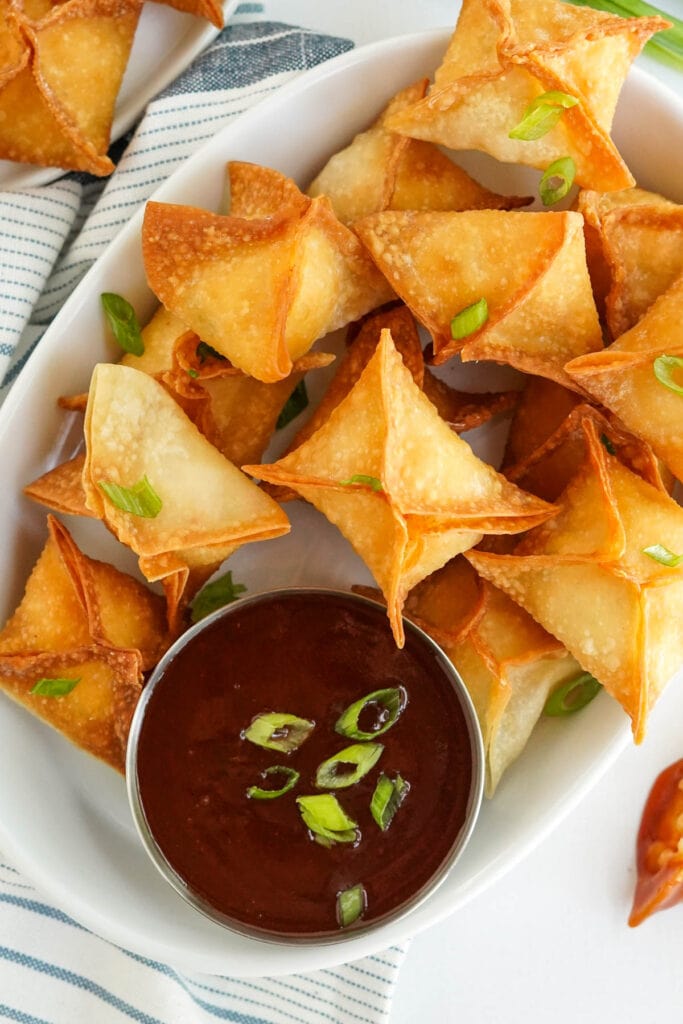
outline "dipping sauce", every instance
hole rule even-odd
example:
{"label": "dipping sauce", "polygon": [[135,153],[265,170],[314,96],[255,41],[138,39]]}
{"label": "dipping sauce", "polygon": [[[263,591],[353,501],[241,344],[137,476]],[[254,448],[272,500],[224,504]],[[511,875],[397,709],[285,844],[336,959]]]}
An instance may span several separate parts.
{"label": "dipping sauce", "polygon": [[[436,879],[469,830],[481,798],[481,768],[472,710],[453,684],[451,663],[421,632],[407,623],[405,649],[396,649],[383,607],[353,595],[322,591],[284,591],[242,600],[210,619],[160,666],[138,711],[142,722],[132,727],[129,772],[137,769],[137,798],[155,845],[176,874],[171,880],[201,910],[205,902],[224,923],[274,939],[338,938],[396,914]],[[384,746],[378,761],[357,783],[328,791],[316,786],[316,769],[334,754],[359,741],[336,733],[335,724],[346,708],[375,690],[401,689],[403,707],[394,725],[370,741]],[[296,797],[332,792],[356,826],[356,840],[322,845],[305,825]],[[316,723],[299,748],[287,753],[257,746],[243,735],[258,715],[281,711]],[[381,773],[393,780],[399,775],[409,788],[385,831],[380,828],[369,809]],[[280,789],[286,778],[261,774],[275,764],[300,773],[296,785],[274,800],[248,797],[249,788]],[[362,886],[363,914],[346,928],[339,925],[338,894]],[[360,729],[374,730],[383,716],[372,705],[359,716]]]}

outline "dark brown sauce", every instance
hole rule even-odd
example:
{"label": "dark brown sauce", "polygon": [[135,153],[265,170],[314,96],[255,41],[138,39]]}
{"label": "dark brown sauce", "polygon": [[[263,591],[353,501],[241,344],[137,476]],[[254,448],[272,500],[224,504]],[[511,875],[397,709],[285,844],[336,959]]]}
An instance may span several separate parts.
{"label": "dark brown sauce", "polygon": [[[367,908],[360,925],[387,916],[412,898],[434,876],[455,842],[466,817],[472,776],[472,750],[466,720],[460,702],[434,651],[407,629],[405,649],[396,649],[383,608],[319,593],[287,595],[245,604],[201,632],[171,660],[148,702],[138,744],[138,778],[142,805],[152,833],[169,863],[190,889],[230,919],[283,937],[338,933],[336,895],[360,882],[367,893]],[[313,781],[319,763],[355,741],[336,734],[334,724],[348,705],[377,689],[399,686],[405,688],[408,701],[396,724],[375,741],[385,744],[381,759],[364,780],[334,793],[345,811],[359,824],[360,842],[326,848],[313,841],[300,816],[296,796],[319,793]],[[314,720],[317,727],[298,750],[289,755],[255,746],[240,735],[256,715],[277,710]],[[381,831],[369,812],[371,797],[381,771],[393,778],[398,772],[411,786],[386,833]],[[247,799],[248,787],[281,785],[281,776],[264,782],[261,771],[279,763],[301,772],[296,788],[274,800]]]}

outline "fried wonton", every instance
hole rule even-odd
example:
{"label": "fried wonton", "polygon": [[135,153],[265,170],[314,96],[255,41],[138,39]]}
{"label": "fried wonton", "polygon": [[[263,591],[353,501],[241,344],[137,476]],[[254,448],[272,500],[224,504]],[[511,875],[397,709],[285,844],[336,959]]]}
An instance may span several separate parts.
{"label": "fried wonton", "polygon": [[343,223],[348,224],[363,216],[384,210],[430,210],[509,209],[526,205],[532,200],[525,197],[506,197],[492,192],[480,185],[433,144],[399,135],[386,129],[385,122],[392,115],[424,97],[429,83],[427,79],[422,79],[403,90],[392,100],[374,124],[366,131],[356,136],[350,145],[332,157],[307,190],[309,196],[327,195],[337,215]]}
{"label": "fried wonton", "polygon": [[292,373],[280,381],[265,383],[242,373],[219,375],[203,380],[198,388],[206,394],[207,401],[196,423],[200,430],[225,457],[238,466],[260,460],[272,438],[284,406],[294,391],[309,371],[324,367],[333,361],[333,355],[311,351],[294,362]]}
{"label": "fried wonton", "polygon": [[211,22],[218,29],[223,28],[224,24],[223,3],[219,0],[154,0],[157,2],[165,4],[183,12],[199,17],[204,18]]}
{"label": "fried wonton", "polygon": [[127,63],[142,5],[140,0],[63,0],[59,3],[41,0],[0,0],[0,158],[83,171],[98,175],[110,174],[114,166],[107,154],[116,99]]}
{"label": "fried wonton", "polygon": [[[310,200],[299,193],[274,213],[256,217],[224,216],[189,207],[148,202],[143,227],[143,252],[148,282],[163,304],[209,345],[228,358],[238,368],[264,382],[278,381],[291,373],[294,361],[304,355],[316,340],[394,297],[391,289],[356,236],[337,220],[326,198]],[[276,198],[283,194],[282,174],[266,172]],[[257,200],[267,209],[269,202],[263,170],[259,169],[258,184],[267,193]]]}
{"label": "fried wonton", "polygon": [[[460,674],[472,698],[482,731],[486,761],[486,796],[492,797],[503,774],[523,750],[552,691],[582,671],[562,645],[501,591],[482,579],[463,557],[459,556],[416,586],[406,600],[404,615],[418,624],[439,643]],[[369,588],[353,588],[374,597]]]}
{"label": "fried wonton", "polygon": [[[603,352],[573,360],[567,366],[567,371],[585,391],[615,413],[630,431],[650,444],[655,453],[679,480],[683,480],[683,338],[681,331],[683,320],[683,274],[654,304],[638,323]],[[659,378],[663,375],[669,386]]]}
{"label": "fried wonton", "polygon": [[[577,213],[530,213],[483,210],[451,213],[383,212],[356,222],[355,228],[391,285],[433,337],[434,363],[442,363],[459,351],[463,360],[493,360],[576,387],[563,369],[570,357],[602,348],[602,336],[586,265],[582,217]],[[485,298],[489,315],[479,330],[463,338],[453,339],[451,323],[456,314]]]}
{"label": "fried wonton", "polygon": [[[142,574],[152,582],[177,575],[188,584],[187,597],[238,547],[245,543],[275,537],[289,531],[289,522],[279,507],[222,455],[196,428],[160,383],[148,375],[121,365],[99,364],[93,372],[85,421],[86,457],[82,478],[87,505],[123,543],[137,553]],[[126,494],[140,488],[152,492],[154,506],[141,512],[124,510],[125,503],[111,496],[111,485],[125,489]]]}
{"label": "fried wonton", "polygon": [[[663,18],[626,18],[551,0],[463,0],[460,16],[441,66],[436,71],[434,84],[427,96],[387,118],[387,129],[461,150],[479,149],[503,161],[545,169],[559,158],[570,156],[576,165],[576,181],[584,187],[605,191],[627,188],[635,182],[609,136],[618,96],[630,65],[652,33],[670,26]],[[542,135],[529,139],[510,137],[510,133],[523,121],[531,104],[546,93],[564,93],[579,102],[561,112],[559,120]]]}
{"label": "fried wonton", "polygon": [[621,464],[601,443],[594,422],[585,420],[586,460],[558,500],[561,511],[553,521],[529,532],[511,555],[471,551],[465,555],[478,571],[528,611],[550,633],[560,640],[586,671],[590,672],[630,715],[635,742],[642,741],[649,712],[669,678],[677,671],[683,658],[683,634],[679,626],[683,615],[683,570],[648,555],[644,549],[683,551],[683,508]]}
{"label": "fried wonton", "polygon": [[273,465],[245,466],[245,470],[269,482],[289,486],[316,507],[341,530],[371,570],[387,601],[389,617],[397,644],[403,646],[401,611],[407,593],[414,585],[458,553],[477,543],[484,532],[516,533],[553,515],[555,508],[520,491],[475,456],[469,446],[450,430],[414,381],[395,348],[389,330],[383,330],[379,345],[354,386],[325,422],[305,443]]}
{"label": "fried wonton", "polygon": [[[169,644],[163,599],[112,566],[89,558],[80,552],[65,527],[52,517],[48,517],[49,538],[30,576],[20,605],[0,633],[0,688],[67,736],[77,745],[122,771],[129,723],[140,692],[142,670],[153,666]],[[40,680],[51,680],[54,687],[43,685],[42,690],[54,688],[56,680],[79,680],[70,692],[61,696],[31,692]]]}
{"label": "fried wonton", "polygon": [[85,456],[83,452],[50,470],[24,488],[24,495],[56,512],[80,516],[94,517],[94,513],[86,506],[82,478]]}
{"label": "fried wonton", "polygon": [[[669,475],[659,463],[650,446],[627,431],[618,422],[594,407],[583,402],[573,406],[565,418],[543,441],[539,439],[536,448],[530,449],[516,462],[506,457],[502,470],[506,477],[524,489],[548,501],[555,501],[578,470],[585,456],[584,422],[587,418],[593,421],[602,443],[610,453],[653,486],[668,493],[670,486]],[[519,445],[522,439],[518,423],[515,439]]]}
{"label": "fried wonton", "polygon": [[666,291],[683,272],[683,206],[674,203],[657,194],[634,188],[604,195],[587,189],[578,194],[578,208],[586,220],[587,250],[592,279],[604,293],[605,318],[612,337],[617,338],[636,324],[660,294]]}

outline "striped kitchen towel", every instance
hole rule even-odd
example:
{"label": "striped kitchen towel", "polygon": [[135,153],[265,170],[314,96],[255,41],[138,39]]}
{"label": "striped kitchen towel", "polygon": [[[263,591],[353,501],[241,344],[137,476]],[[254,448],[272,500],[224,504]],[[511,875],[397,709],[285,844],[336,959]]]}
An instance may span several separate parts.
{"label": "striped kitchen towel", "polygon": [[[149,106],[142,121],[120,146],[116,172],[105,182],[73,173],[41,187],[0,193],[0,401],[5,396],[45,329],[84,274],[138,207],[170,173],[220,127],[305,70],[348,49],[350,42],[258,19],[257,4],[244,5],[206,51]],[[44,897],[12,865],[0,863],[0,1019],[30,1024],[120,1024],[128,1019],[143,1024],[202,1024],[217,1020],[248,1024],[377,1024],[388,1021],[392,991],[405,950],[398,947],[341,967],[288,977],[248,979],[181,973],[171,967],[126,951],[93,934]]]}

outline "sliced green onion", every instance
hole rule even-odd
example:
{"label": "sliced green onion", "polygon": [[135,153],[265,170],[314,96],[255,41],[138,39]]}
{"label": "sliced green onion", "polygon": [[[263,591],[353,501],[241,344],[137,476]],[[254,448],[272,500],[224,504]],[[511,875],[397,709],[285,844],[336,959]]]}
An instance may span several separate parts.
{"label": "sliced green onion", "polygon": [[197,346],[195,352],[201,363],[205,362],[208,357],[226,361],[226,357],[205,342],[200,341]]}
{"label": "sliced green onion", "polygon": [[249,798],[260,800],[268,800],[278,798],[294,788],[301,774],[290,767],[279,765],[274,765],[267,768],[261,773],[261,777],[266,778],[272,775],[279,775],[285,777],[286,781],[280,788],[274,789],[267,789],[257,786],[252,786],[247,789],[246,793]]}
{"label": "sliced green onion", "polygon": [[673,23],[672,28],[657,32],[645,45],[644,51],[662,63],[683,71],[683,21],[668,13],[642,0],[570,0],[578,6],[588,6],[625,17],[655,16],[660,15]]}
{"label": "sliced green onion", "polygon": [[140,328],[134,308],[126,299],[115,293],[101,293],[101,302],[109,324],[117,342],[124,351],[137,356],[144,355],[144,344]]}
{"label": "sliced green onion", "polygon": [[614,445],[608,436],[604,432],[599,439],[609,454],[614,455],[616,454],[616,449]]}
{"label": "sliced green onion", "polygon": [[[359,740],[371,740],[383,734],[394,725],[406,705],[407,694],[403,687],[396,687],[373,691],[355,702],[346,708],[335,724],[335,731],[340,734],[349,738]],[[372,730],[362,730],[359,723],[362,714],[368,710],[375,713],[375,720],[372,724]]]}
{"label": "sliced green onion", "polygon": [[31,694],[39,696],[60,697],[67,695],[73,690],[80,681],[81,677],[75,678],[60,678],[42,678],[37,681],[30,691]]}
{"label": "sliced green onion", "polygon": [[231,571],[227,571],[225,574],[204,586],[195,597],[191,604],[191,620],[194,624],[214,611],[236,601],[242,593],[246,592],[247,587],[240,583],[233,582]]}
{"label": "sliced green onion", "polygon": [[329,847],[336,843],[355,843],[359,837],[356,822],[346,814],[335,796],[331,794],[314,795],[297,797],[296,801],[303,820],[316,842],[321,845]]}
{"label": "sliced green onion", "polygon": [[188,375],[193,379],[197,379],[199,376],[199,372],[193,368],[191,368],[187,370]]}
{"label": "sliced green onion", "polygon": [[277,712],[268,712],[255,717],[247,728],[242,732],[242,737],[261,747],[288,753],[298,749],[307,738],[315,727],[315,723],[292,714]]}
{"label": "sliced green onion", "polygon": [[476,302],[464,308],[452,318],[450,326],[451,336],[454,340],[460,340],[472,334],[481,328],[489,318],[487,299],[483,297]]}
{"label": "sliced green onion", "polygon": [[544,136],[557,124],[565,110],[577,105],[579,101],[575,96],[559,91],[550,91],[538,96],[527,107],[519,124],[509,132],[509,138],[527,141],[534,141]]}
{"label": "sliced green onion", "polygon": [[675,568],[683,561],[683,554],[677,555],[664,546],[659,544],[655,544],[643,549],[643,553],[659,563],[668,567]]}
{"label": "sliced green onion", "polygon": [[122,511],[145,518],[156,518],[162,508],[162,502],[146,476],[131,487],[125,487],[109,481],[99,481],[99,486],[115,507]]}
{"label": "sliced green onion", "polygon": [[655,359],[653,363],[653,372],[658,381],[669,389],[680,395],[683,395],[683,384],[678,383],[674,378],[674,371],[683,368],[683,357],[679,357],[671,355],[663,354]]}
{"label": "sliced green onion", "polygon": [[377,477],[361,474],[354,474],[349,479],[340,481],[338,482],[344,486],[361,485],[369,486],[374,491],[379,492],[384,490],[381,482]]}
{"label": "sliced green onion", "polygon": [[337,920],[341,928],[348,927],[362,916],[367,906],[367,896],[364,888],[360,883],[350,888],[337,893],[337,901],[336,905],[337,915]]}
{"label": "sliced green onion", "polygon": [[382,773],[379,778],[371,800],[370,810],[373,818],[382,831],[386,831],[391,823],[395,814],[408,792],[410,786],[398,773],[393,781],[386,774]]}
{"label": "sliced green onion", "polygon": [[544,206],[551,206],[566,197],[573,184],[576,172],[576,165],[571,157],[565,156],[551,163],[542,176],[539,186],[539,193]]}
{"label": "sliced green onion", "polygon": [[362,779],[372,769],[379,759],[384,749],[383,744],[367,743],[359,743],[348,746],[320,764],[317,769],[315,779],[316,786],[320,788],[331,789],[345,788],[353,785]]}
{"label": "sliced green onion", "polygon": [[583,673],[568,682],[556,690],[548,699],[544,708],[544,714],[555,717],[566,716],[579,710],[592,701],[602,687],[600,683],[589,673]]}
{"label": "sliced green onion", "polygon": [[285,403],[280,413],[276,423],[276,429],[281,430],[297,417],[307,408],[309,401],[305,382],[302,378],[296,386]]}

